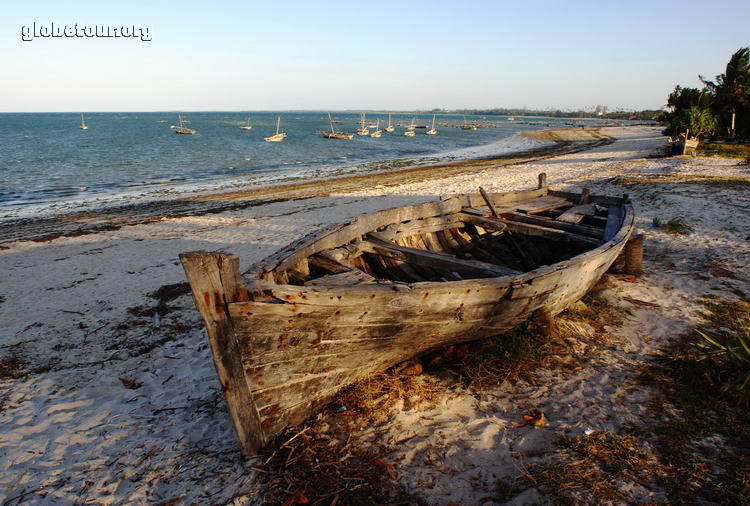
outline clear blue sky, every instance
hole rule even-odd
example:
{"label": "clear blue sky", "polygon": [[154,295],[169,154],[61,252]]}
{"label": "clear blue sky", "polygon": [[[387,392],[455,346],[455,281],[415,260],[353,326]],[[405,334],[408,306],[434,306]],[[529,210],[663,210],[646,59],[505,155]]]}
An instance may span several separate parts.
{"label": "clear blue sky", "polygon": [[[711,77],[722,72],[733,51],[750,44],[750,2],[644,1],[456,1],[264,1],[117,1],[59,1],[3,2],[0,18],[0,111],[109,111],[184,110],[367,109],[395,110],[472,107],[580,108],[602,104],[614,108],[660,108],[674,85],[699,86],[698,73]],[[121,38],[50,38],[21,41],[21,26],[34,24],[129,25],[149,26],[152,42]]]}

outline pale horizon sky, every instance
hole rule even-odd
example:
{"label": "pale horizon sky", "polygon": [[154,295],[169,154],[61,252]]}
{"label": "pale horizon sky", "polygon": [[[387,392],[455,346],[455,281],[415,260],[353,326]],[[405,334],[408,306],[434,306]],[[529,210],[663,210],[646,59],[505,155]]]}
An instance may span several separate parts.
{"label": "pale horizon sky", "polygon": [[[602,104],[612,109],[654,109],[663,107],[674,85],[701,87],[698,73],[712,79],[723,71],[732,53],[750,44],[750,2],[584,2],[454,2],[302,2],[204,1],[156,2],[134,1],[112,5],[90,1],[68,2],[61,1],[5,2],[0,20],[0,53],[4,56],[0,85],[0,112],[266,110],[394,110],[480,108],[580,109]],[[149,27],[150,43],[134,38],[41,38],[22,42],[22,27],[34,25],[93,25]]]}

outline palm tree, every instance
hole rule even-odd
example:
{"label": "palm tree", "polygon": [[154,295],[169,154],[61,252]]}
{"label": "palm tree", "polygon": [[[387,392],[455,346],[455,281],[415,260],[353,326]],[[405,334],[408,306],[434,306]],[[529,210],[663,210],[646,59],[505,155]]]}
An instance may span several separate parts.
{"label": "palm tree", "polygon": [[[719,105],[724,112],[731,113],[729,132],[732,136],[736,136],[736,122],[738,110],[750,111],[750,47],[740,49],[732,55],[724,73],[716,76],[716,82],[709,81],[700,76],[701,80],[717,99]],[[742,119],[746,121],[747,117]]]}

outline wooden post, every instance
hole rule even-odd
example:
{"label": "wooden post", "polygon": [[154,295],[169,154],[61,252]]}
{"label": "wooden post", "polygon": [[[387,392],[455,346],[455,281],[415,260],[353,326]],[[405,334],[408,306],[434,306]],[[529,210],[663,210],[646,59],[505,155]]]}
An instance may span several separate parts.
{"label": "wooden post", "polygon": [[546,188],[547,186],[547,177],[546,173],[540,173],[538,176],[538,187],[539,189]]}
{"label": "wooden post", "polygon": [[194,303],[204,319],[206,326],[215,366],[227,403],[228,409],[244,455],[248,457],[253,456],[266,442],[261,426],[260,417],[247,381],[241,359],[240,347],[231,320],[228,315],[228,303],[248,301],[247,291],[239,274],[239,258],[234,255],[198,251],[183,253],[179,256],[192,290]]}
{"label": "wooden post", "polygon": [[485,201],[494,217],[499,217],[499,216],[490,198],[484,189],[480,186],[479,189],[481,195],[484,200]]}
{"label": "wooden post", "polygon": [[556,337],[558,330],[557,325],[551,313],[545,309],[540,309],[535,311],[532,317],[532,320],[542,334],[546,337]]}
{"label": "wooden post", "polygon": [[582,193],[579,204],[588,204],[590,200],[590,190],[589,188],[583,188]]}
{"label": "wooden post", "polygon": [[683,148],[683,155],[687,154],[686,153],[687,147],[687,142],[689,138],[689,129],[687,129],[686,132],[685,136],[685,140]]}
{"label": "wooden post", "polygon": [[637,276],[642,273],[643,255],[643,247],[644,237],[641,233],[630,238],[626,244],[624,250],[625,261],[624,270],[626,274]]}

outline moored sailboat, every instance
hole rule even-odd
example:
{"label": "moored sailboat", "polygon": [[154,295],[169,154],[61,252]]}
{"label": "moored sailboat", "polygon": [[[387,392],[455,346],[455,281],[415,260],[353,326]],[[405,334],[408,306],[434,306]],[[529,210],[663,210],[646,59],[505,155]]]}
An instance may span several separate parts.
{"label": "moored sailboat", "polygon": [[252,126],[250,124],[250,118],[248,117],[245,125],[240,126],[240,129],[245,130],[251,130],[252,128]]}
{"label": "moored sailboat", "polygon": [[372,133],[369,135],[374,138],[378,138],[381,137],[382,133],[382,132],[379,128],[379,119],[376,123],[375,129],[377,129]]}
{"label": "moored sailboat", "polygon": [[384,130],[387,132],[393,132],[395,131],[395,127],[392,125],[391,120],[391,113],[389,113],[388,116],[388,124],[385,128]]}
{"label": "moored sailboat", "polygon": [[428,135],[434,135],[438,132],[437,131],[435,127],[435,115],[433,115],[433,117],[431,129],[427,130],[425,133]]}
{"label": "moored sailboat", "polygon": [[369,131],[365,123],[365,113],[361,113],[360,123],[360,127],[357,131],[358,136],[359,135],[364,136],[369,134]]}
{"label": "moored sailboat", "polygon": [[83,113],[81,113],[81,124],[79,128],[79,129],[83,130],[87,130],[88,128],[88,127],[85,123]]}
{"label": "moored sailboat", "polygon": [[352,139],[354,136],[354,134],[349,134],[338,131],[336,124],[332,117],[330,113],[328,113],[329,122],[330,126],[330,132],[324,131],[320,132],[324,138],[335,139]]}
{"label": "moored sailboat", "polygon": [[286,133],[284,132],[280,132],[280,119],[281,121],[280,115],[277,120],[277,125],[276,134],[268,137],[265,137],[264,140],[268,142],[278,142],[283,141],[286,137]]}
{"label": "moored sailboat", "polygon": [[196,133],[196,130],[188,128],[184,126],[185,121],[182,119],[180,115],[178,115],[178,119],[179,123],[180,126],[175,128],[175,134],[191,135]]}

